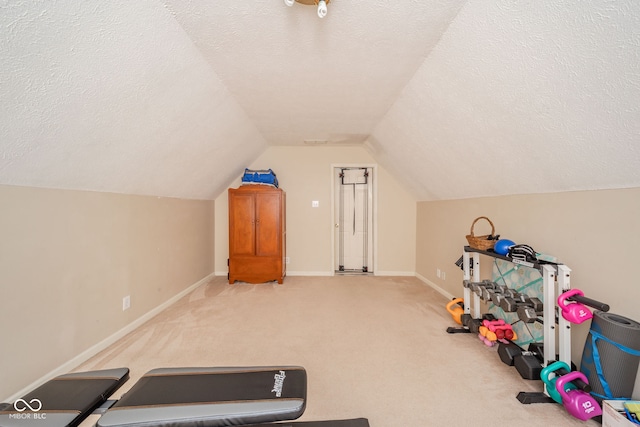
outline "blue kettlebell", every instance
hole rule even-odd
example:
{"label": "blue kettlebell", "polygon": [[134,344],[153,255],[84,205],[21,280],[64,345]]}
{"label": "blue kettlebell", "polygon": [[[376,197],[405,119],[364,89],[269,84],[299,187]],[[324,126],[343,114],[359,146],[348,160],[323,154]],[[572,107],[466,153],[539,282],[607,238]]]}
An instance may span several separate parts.
{"label": "blue kettlebell", "polygon": [[499,239],[494,245],[494,252],[498,253],[498,254],[506,256],[508,253],[510,248],[516,244],[516,243],[508,239]]}

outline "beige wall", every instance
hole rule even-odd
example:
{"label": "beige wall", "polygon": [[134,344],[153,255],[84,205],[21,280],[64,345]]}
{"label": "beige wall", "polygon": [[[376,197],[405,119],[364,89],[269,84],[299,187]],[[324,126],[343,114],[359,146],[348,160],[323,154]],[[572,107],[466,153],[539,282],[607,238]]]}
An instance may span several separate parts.
{"label": "beige wall", "polygon": [[[555,255],[571,269],[571,285],[584,291],[586,295],[609,304],[612,312],[640,321],[638,302],[640,298],[640,281],[635,267],[638,263],[636,250],[640,233],[640,188],[629,189],[512,196],[418,203],[417,238],[417,274],[452,296],[462,296],[462,271],[453,264],[462,253],[472,221],[479,216],[488,216],[495,223],[497,233],[516,242],[529,244],[537,251]],[[588,324],[573,326],[572,342],[574,362],[579,363],[588,329]],[[491,264],[485,267],[486,262],[481,267],[483,279],[491,277]],[[475,234],[487,234],[490,230],[487,225],[478,227]],[[447,273],[445,281],[436,277],[437,267]]]}
{"label": "beige wall", "polygon": [[[371,156],[362,147],[334,147],[330,146],[296,147],[277,146],[268,148],[257,160],[247,167],[254,169],[272,169],[277,175],[281,187],[287,194],[287,255],[291,259],[287,269],[289,275],[333,275],[332,238],[334,230],[332,219],[332,165],[376,165]],[[416,202],[382,167],[376,167],[375,178],[377,190],[377,256],[374,264],[377,274],[415,274],[415,234]],[[228,208],[227,193],[223,192],[216,200],[216,273],[222,275],[227,275],[228,239]],[[310,207],[313,200],[319,201],[319,208]],[[237,187],[240,183],[240,177],[230,186]]]}
{"label": "beige wall", "polygon": [[[0,322],[3,326],[3,336],[0,354],[0,401],[16,393],[60,367],[213,272],[214,202],[111,194],[105,193],[0,186],[0,289],[2,296]],[[131,295],[131,309],[122,311],[122,298]]]}
{"label": "beige wall", "polygon": [[[215,202],[61,190],[0,186],[0,289],[3,294],[0,321],[5,327],[0,362],[0,400],[26,387],[131,324],[214,271],[225,275],[228,252],[227,193],[221,194]],[[377,250],[376,269],[379,274],[414,274],[442,290],[445,295],[461,295],[462,271],[453,263],[461,254],[472,220],[481,214],[491,218],[502,237],[529,244],[537,250],[556,255],[572,269],[572,286],[583,289],[588,296],[610,303],[611,311],[640,321],[637,305],[640,289],[635,272],[635,249],[640,231],[640,188],[616,190],[527,195],[418,203],[381,167],[377,167]],[[270,147],[248,168],[273,168],[287,194],[287,239],[290,274],[332,274],[332,165],[376,165],[362,147]],[[573,359],[578,363],[589,326],[580,325],[573,328]],[[131,295],[131,310],[122,312],[122,297]],[[490,263],[484,262],[482,276],[490,276]],[[485,234],[489,229],[479,224],[476,233]],[[438,268],[446,274],[446,279],[435,277]],[[311,208],[312,199],[320,201],[320,208]]]}

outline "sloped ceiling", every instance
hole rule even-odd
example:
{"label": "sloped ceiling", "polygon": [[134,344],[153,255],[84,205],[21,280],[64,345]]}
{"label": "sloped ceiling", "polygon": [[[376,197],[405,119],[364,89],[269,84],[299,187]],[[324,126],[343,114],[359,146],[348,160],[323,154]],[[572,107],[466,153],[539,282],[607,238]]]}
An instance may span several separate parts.
{"label": "sloped ceiling", "polygon": [[362,145],[412,191],[418,201],[497,195],[640,186],[640,3],[635,0],[549,1],[410,0],[393,2],[380,0],[331,0],[328,17],[318,19],[313,6],[285,6],[282,0],[258,1],[219,0],[213,1],[164,0],[93,2],[54,0],[46,2],[8,0],[0,3],[0,84],[0,184],[79,189],[190,198],[214,198],[269,145],[301,145],[306,140],[323,140],[335,145]]}
{"label": "sloped ceiling", "polygon": [[379,162],[396,172],[421,200],[451,199],[498,195],[632,187],[640,187],[640,2],[634,1],[469,1],[376,128],[369,142]]}

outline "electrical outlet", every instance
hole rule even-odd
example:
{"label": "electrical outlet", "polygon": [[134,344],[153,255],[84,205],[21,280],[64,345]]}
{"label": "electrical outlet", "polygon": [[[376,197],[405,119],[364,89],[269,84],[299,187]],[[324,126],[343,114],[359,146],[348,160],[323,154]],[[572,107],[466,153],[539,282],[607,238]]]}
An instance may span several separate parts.
{"label": "electrical outlet", "polygon": [[319,201],[312,201],[312,207],[319,207]]}
{"label": "electrical outlet", "polygon": [[443,271],[442,270],[441,276],[442,280],[446,280],[446,273]]}
{"label": "electrical outlet", "polygon": [[436,273],[437,278],[441,278],[441,271],[438,267]]}
{"label": "electrical outlet", "polygon": [[290,257],[285,257],[285,264],[289,264],[290,262]]}
{"label": "electrical outlet", "polygon": [[124,311],[130,308],[130,296],[128,295],[124,297],[122,301],[122,310]]}

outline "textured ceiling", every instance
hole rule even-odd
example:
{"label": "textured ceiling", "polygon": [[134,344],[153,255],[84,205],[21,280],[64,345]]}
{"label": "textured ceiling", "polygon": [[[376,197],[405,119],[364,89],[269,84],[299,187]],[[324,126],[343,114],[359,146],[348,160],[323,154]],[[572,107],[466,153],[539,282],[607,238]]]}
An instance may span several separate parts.
{"label": "textured ceiling", "polygon": [[304,140],[325,140],[338,143],[361,143],[392,105],[400,92],[437,43],[463,4],[463,0],[437,0],[405,1],[400,4],[378,0],[337,0],[329,4],[329,14],[323,19],[318,18],[314,7],[297,4],[290,8],[280,0],[256,2],[246,1],[209,2],[205,1],[165,0],[167,6],[216,73],[222,80],[269,143],[281,145],[302,144]]}
{"label": "textured ceiling", "polygon": [[393,171],[423,200],[450,199],[497,195],[633,187],[640,185],[640,1],[508,1],[493,2],[469,1],[372,134],[369,143],[378,161]]}
{"label": "textured ceiling", "polygon": [[496,195],[640,186],[640,3],[635,0],[551,1],[410,0],[396,2],[331,0],[328,17],[319,20],[312,6],[285,6],[282,0],[256,2],[176,0],[81,2],[75,0],[25,1],[0,1],[0,184],[80,189],[191,198],[214,198],[269,145],[298,145],[307,140],[325,140],[334,145],[361,144],[422,201]]}

